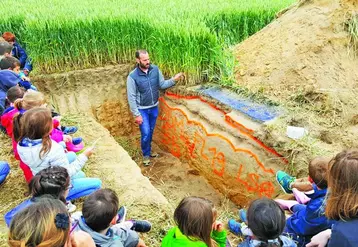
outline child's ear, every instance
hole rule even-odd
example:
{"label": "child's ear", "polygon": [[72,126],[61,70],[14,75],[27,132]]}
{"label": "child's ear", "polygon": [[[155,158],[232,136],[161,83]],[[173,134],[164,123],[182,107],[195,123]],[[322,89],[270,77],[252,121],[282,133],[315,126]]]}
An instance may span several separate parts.
{"label": "child's ear", "polygon": [[110,224],[113,225],[115,225],[117,223],[117,219],[118,215],[116,215],[112,220]]}

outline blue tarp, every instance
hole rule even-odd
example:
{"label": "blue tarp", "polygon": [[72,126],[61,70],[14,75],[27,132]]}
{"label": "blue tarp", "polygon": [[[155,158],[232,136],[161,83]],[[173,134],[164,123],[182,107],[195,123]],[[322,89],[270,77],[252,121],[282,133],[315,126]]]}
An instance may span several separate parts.
{"label": "blue tarp", "polygon": [[240,98],[240,96],[229,92],[226,92],[219,88],[212,88],[198,90],[205,95],[209,96],[217,100],[222,103],[227,105],[234,109],[239,111],[247,115],[254,120],[263,122],[271,120],[278,116],[278,110],[271,106],[268,106],[263,104],[259,104],[251,101],[247,99]]}

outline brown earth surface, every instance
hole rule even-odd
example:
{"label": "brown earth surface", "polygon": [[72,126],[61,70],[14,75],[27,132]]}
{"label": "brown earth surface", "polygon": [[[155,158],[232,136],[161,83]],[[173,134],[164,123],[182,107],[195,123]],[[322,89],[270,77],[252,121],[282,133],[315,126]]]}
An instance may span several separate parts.
{"label": "brown earth surface", "polygon": [[[332,156],[344,148],[358,147],[358,128],[357,124],[358,102],[358,59],[351,47],[349,34],[347,30],[347,22],[358,9],[358,1],[324,0],[299,1],[300,2],[286,11],[276,20],[259,32],[236,46],[234,52],[239,62],[236,76],[237,84],[246,88],[252,93],[258,93],[286,108],[281,119],[267,127],[266,132],[261,133],[260,138],[268,144],[289,157],[294,164],[293,170],[301,174],[305,173],[307,165],[307,160],[316,155],[325,155]],[[310,134],[306,139],[295,142],[284,139],[287,124],[306,128]]]}

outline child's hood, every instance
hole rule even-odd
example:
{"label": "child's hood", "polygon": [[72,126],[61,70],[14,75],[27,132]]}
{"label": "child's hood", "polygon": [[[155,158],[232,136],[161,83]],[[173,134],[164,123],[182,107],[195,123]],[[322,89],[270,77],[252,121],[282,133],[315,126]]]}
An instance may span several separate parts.
{"label": "child's hood", "polygon": [[98,233],[94,231],[88,226],[87,225],[84,220],[82,216],[78,221],[78,225],[80,230],[87,232],[89,234],[90,234],[96,245],[100,245],[102,247],[124,247],[120,239],[113,235],[113,233],[112,231],[110,236],[106,236],[102,234]]}

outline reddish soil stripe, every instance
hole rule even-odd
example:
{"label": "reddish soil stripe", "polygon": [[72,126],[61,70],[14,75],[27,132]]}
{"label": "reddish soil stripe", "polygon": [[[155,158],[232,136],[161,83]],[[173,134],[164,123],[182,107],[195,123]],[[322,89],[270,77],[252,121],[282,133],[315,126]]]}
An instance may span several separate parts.
{"label": "reddish soil stripe", "polygon": [[[242,134],[246,136],[255,142],[267,151],[276,156],[280,158],[283,162],[287,164],[288,160],[280,154],[274,149],[265,145],[265,144],[256,137],[252,135],[254,132],[253,130],[236,121],[229,116],[228,117],[227,112],[226,112],[218,107],[212,103],[209,102],[203,98],[199,96],[187,95],[179,95],[171,92],[167,92],[164,94],[170,98],[183,99],[191,100],[194,99],[198,99],[204,103],[205,103],[214,109],[224,114],[225,116],[224,120],[231,126],[235,128]],[[181,111],[186,117],[189,120],[185,113],[181,110],[176,108],[174,108]],[[198,123],[205,131],[207,130],[203,127],[201,123],[195,122]],[[226,138],[229,143],[229,144],[233,146],[233,145],[227,138],[223,137],[225,140]],[[167,104],[164,100],[163,102],[167,105]],[[234,146],[233,149],[235,149]]]}

